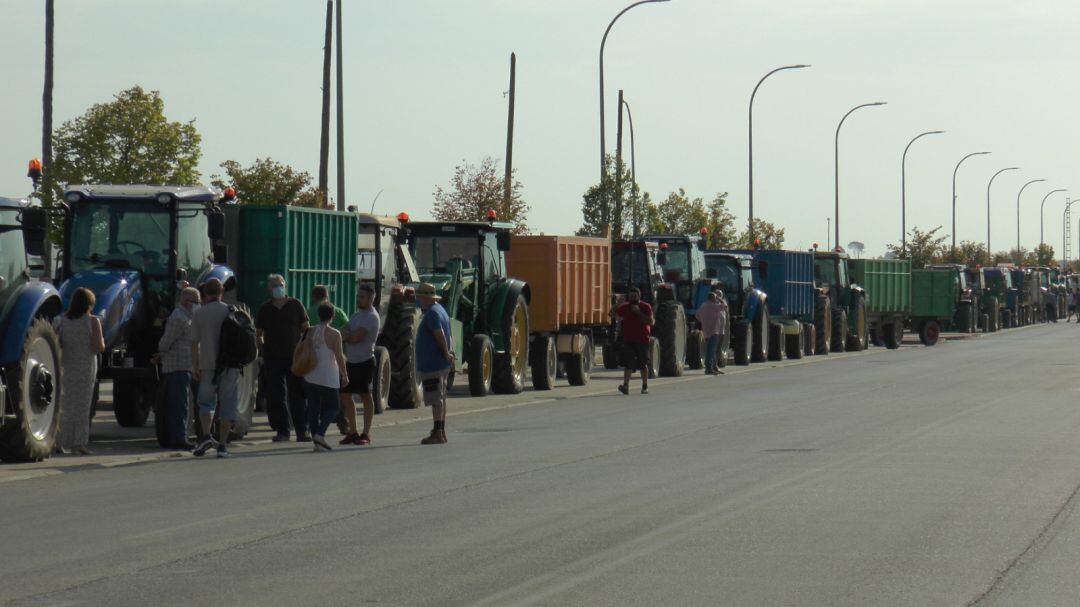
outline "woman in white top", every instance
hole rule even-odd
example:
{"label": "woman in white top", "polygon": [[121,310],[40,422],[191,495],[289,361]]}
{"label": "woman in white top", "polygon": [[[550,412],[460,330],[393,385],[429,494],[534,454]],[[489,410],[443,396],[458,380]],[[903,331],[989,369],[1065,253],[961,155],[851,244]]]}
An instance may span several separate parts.
{"label": "woman in white top", "polygon": [[101,321],[91,313],[95,304],[95,295],[86,288],[78,288],[73,294],[67,311],[60,320],[59,330],[61,345],[63,349],[63,369],[62,387],[64,398],[64,404],[60,417],[56,452],[66,454],[75,452],[86,455],[92,454],[88,448],[91,410],[94,386],[97,380],[97,357],[104,349]]}
{"label": "woman in white top", "polygon": [[335,309],[331,303],[323,302],[317,309],[319,324],[309,330],[305,338],[310,340],[316,359],[316,365],[304,378],[304,386],[307,399],[307,411],[309,427],[314,445],[314,451],[328,451],[332,449],[325,439],[325,432],[336,419],[339,408],[339,388],[347,384],[346,366],[342,348],[342,337],[340,332],[328,325],[334,319]]}

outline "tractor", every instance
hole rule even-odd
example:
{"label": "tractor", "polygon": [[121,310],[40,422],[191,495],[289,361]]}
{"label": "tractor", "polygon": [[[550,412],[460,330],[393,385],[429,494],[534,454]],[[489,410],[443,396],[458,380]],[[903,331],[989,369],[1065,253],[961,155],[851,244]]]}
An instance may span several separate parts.
{"label": "tractor", "polygon": [[[818,287],[827,293],[831,310],[831,336],[824,336],[820,330],[817,338],[819,342],[829,341],[828,348],[817,347],[819,353],[823,350],[841,352],[846,350],[855,351],[865,350],[869,342],[868,322],[865,290],[851,280],[848,265],[848,256],[838,249],[831,252],[815,252],[815,280]],[[822,305],[815,309],[825,309]]]}
{"label": "tractor", "polygon": [[[660,264],[661,254],[658,243],[643,241],[617,241],[612,244],[611,276],[612,280],[612,309],[623,301],[631,288],[637,288],[641,293],[641,299],[655,309],[658,303],[660,290],[669,288],[663,281],[663,270]],[[601,350],[603,363],[606,369],[615,369],[621,367],[620,336],[620,327],[617,319],[613,317],[611,327],[604,337]],[[650,341],[649,370],[650,377],[656,377],[659,373],[659,365],[661,348],[658,337],[654,334]],[[685,344],[686,331],[676,331],[674,338],[678,343]]]}
{"label": "tractor", "polygon": [[753,276],[754,260],[752,254],[726,251],[707,251],[704,257],[710,274],[714,275],[728,303],[728,330],[725,343],[720,345],[721,355],[719,359],[722,367],[726,362],[726,356],[730,344],[735,365],[749,365],[755,349],[759,354],[763,361],[768,349],[768,332],[769,325],[765,291],[756,288]]}

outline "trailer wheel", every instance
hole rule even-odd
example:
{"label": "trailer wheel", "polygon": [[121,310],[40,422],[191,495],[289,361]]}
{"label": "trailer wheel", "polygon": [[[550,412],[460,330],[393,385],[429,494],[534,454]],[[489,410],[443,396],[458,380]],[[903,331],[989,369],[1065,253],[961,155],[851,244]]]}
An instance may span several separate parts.
{"label": "trailer wheel", "polygon": [[750,364],[750,354],[752,347],[752,336],[749,323],[744,320],[737,320],[733,326],[733,352],[734,364],[741,366],[745,366]]}
{"label": "trailer wheel", "polygon": [[903,331],[903,321],[895,318],[893,322],[885,324],[883,330],[885,347],[889,349],[898,349],[902,343]]}
{"label": "trailer wheel", "polygon": [[797,360],[803,358],[803,349],[804,331],[800,325],[798,333],[783,334],[785,345],[785,353],[787,358]]}
{"label": "trailer wheel", "polygon": [[468,368],[468,379],[470,395],[480,397],[488,395],[491,391],[494,354],[494,349],[490,338],[484,334],[476,334],[471,337],[467,364]]}
{"label": "trailer wheel", "polygon": [[528,368],[529,316],[527,304],[523,295],[518,295],[512,307],[508,309],[504,321],[502,334],[507,342],[505,352],[496,354],[494,359],[493,378],[493,391],[502,394],[519,394],[523,389]]}
{"label": "trailer wheel", "polygon": [[421,384],[416,366],[416,339],[421,317],[419,308],[414,303],[400,302],[391,302],[387,315],[387,319],[382,332],[389,355],[391,374],[387,404],[390,408],[405,409],[418,408],[422,403]]}
{"label": "trailer wheel", "polygon": [[760,313],[757,318],[753,320],[752,327],[753,341],[751,353],[751,362],[763,362],[768,360],[769,350],[770,325],[768,312],[767,308],[762,307]]}
{"label": "trailer wheel", "polygon": [[531,373],[534,390],[551,390],[556,380],[557,354],[555,340],[552,336],[544,335],[537,335],[533,340],[530,350],[531,360]]}
{"label": "trailer wheel", "polygon": [[704,361],[705,339],[702,331],[698,329],[688,331],[687,342],[686,365],[688,369],[697,370],[704,368]]}
{"label": "trailer wheel", "polygon": [[834,309],[832,312],[832,332],[830,350],[836,352],[844,352],[846,348],[848,330],[846,309]]}
{"label": "trailer wheel", "polygon": [[867,328],[868,324],[865,300],[863,297],[858,297],[856,303],[853,307],[852,311],[854,316],[852,320],[854,324],[854,331],[849,331],[845,341],[846,350],[851,351],[862,351],[867,349],[868,345],[868,332]]}
{"label": "trailer wheel", "polygon": [[783,361],[785,341],[784,340],[783,326],[778,323],[770,323],[768,327],[768,361]]}
{"label": "trailer wheel", "polygon": [[933,346],[937,344],[940,336],[940,328],[936,320],[928,320],[921,325],[919,333],[920,335],[920,341],[926,346]]}
{"label": "trailer wheel", "polygon": [[803,352],[804,356],[813,356],[815,352],[817,336],[816,328],[815,325],[806,322],[803,326],[804,337],[803,340]]}
{"label": "trailer wheel", "polygon": [[654,337],[650,337],[649,348],[648,377],[653,380],[659,376],[659,363],[661,355],[661,350],[659,340]]}
{"label": "trailer wheel", "polygon": [[150,379],[140,382],[124,381],[113,379],[113,403],[114,415],[119,425],[123,427],[144,427],[158,394],[158,380]]}
{"label": "trailer wheel", "polygon": [[566,359],[566,375],[569,383],[573,386],[583,386],[587,384],[591,374],[592,342],[587,334],[584,338],[586,342],[585,346],[580,353],[570,355]]}
{"label": "trailer wheel", "polygon": [[49,456],[54,446],[62,403],[61,384],[63,370],[60,364],[61,358],[59,338],[49,322],[44,319],[37,319],[32,324],[24,339],[18,364],[5,368],[5,375],[10,381],[8,388],[8,401],[11,406],[14,418],[0,425],[0,459],[11,462],[20,461],[39,461]]}
{"label": "trailer wheel", "polygon": [[681,303],[674,301],[668,301],[659,305],[659,309],[656,315],[655,327],[661,350],[659,368],[660,376],[677,377],[682,375],[684,370],[687,335],[687,327],[684,308]]}
{"label": "trailer wheel", "polygon": [[815,300],[814,324],[816,335],[814,346],[816,355],[825,355],[829,354],[830,348],[830,341],[832,333],[832,325],[831,302],[827,296],[823,295],[818,295]]}
{"label": "trailer wheel", "polygon": [[620,368],[621,366],[619,358],[619,353],[617,347],[613,345],[604,345],[602,348],[602,359],[605,369],[612,370]]}

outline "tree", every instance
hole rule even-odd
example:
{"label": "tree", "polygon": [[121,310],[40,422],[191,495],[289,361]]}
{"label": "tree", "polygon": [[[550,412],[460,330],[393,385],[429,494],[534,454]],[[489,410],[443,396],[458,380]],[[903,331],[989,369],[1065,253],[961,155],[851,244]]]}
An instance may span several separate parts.
{"label": "tree", "polygon": [[894,253],[895,258],[902,259],[910,259],[912,268],[917,269],[931,263],[940,262],[944,257],[945,252],[944,243],[948,238],[948,234],[938,235],[943,226],[938,226],[933,229],[925,232],[916,227],[912,228],[907,239],[906,246],[891,244],[887,245],[888,250]]}
{"label": "tree", "polygon": [[1043,243],[1037,247],[1034,253],[1036,260],[1036,265],[1041,266],[1057,266],[1058,264],[1055,258],[1055,251],[1051,245]]}
{"label": "tree", "polygon": [[670,234],[698,234],[701,229],[707,226],[708,216],[702,197],[690,199],[686,194],[684,189],[680,188],[672,192],[662,201],[656,205],[660,229],[659,232]]}
{"label": "tree", "polygon": [[865,244],[859,241],[850,241],[847,246],[847,250],[852,253],[856,258],[860,257],[865,250]]}
{"label": "tree", "polygon": [[785,229],[776,227],[776,225],[756,217],[753,224],[754,228],[754,238],[758,243],[751,242],[749,230],[743,231],[738,237],[736,244],[736,248],[745,249],[751,249],[758,248],[772,250],[782,249],[785,238]]}
{"label": "tree", "polygon": [[708,217],[706,226],[709,232],[707,248],[734,248],[738,240],[738,235],[735,226],[735,218],[727,206],[727,199],[728,193],[724,192],[716,195],[706,208]]}
{"label": "tree", "polygon": [[280,205],[291,205],[311,207],[326,207],[322,202],[320,192],[312,186],[312,176],[307,172],[297,170],[290,166],[266,158],[256,160],[248,167],[243,167],[237,161],[227,160],[219,165],[226,173],[227,181],[218,175],[212,176],[212,184],[221,188],[228,186],[235,188],[238,201],[245,204]]}
{"label": "tree", "polygon": [[456,167],[450,184],[447,189],[436,185],[432,215],[439,221],[485,221],[489,210],[495,210],[499,220],[514,223],[514,233],[522,234],[528,233],[526,218],[530,208],[521,197],[522,185],[517,179],[513,179],[509,204],[504,204],[504,179],[500,166],[495,158],[488,156],[483,158],[479,166],[464,162]]}
{"label": "tree", "polygon": [[[615,240],[629,239],[633,234],[633,225],[635,216],[640,223],[639,227],[641,232],[655,231],[649,225],[650,220],[655,219],[655,215],[650,208],[650,198],[648,193],[642,195],[639,189],[635,189],[631,174],[625,163],[620,167],[622,175],[620,180],[616,180],[615,158],[609,154],[605,158],[605,177],[601,183],[590,186],[583,195],[582,206],[582,226],[577,230],[578,235],[600,236],[604,233],[605,223],[605,208],[610,214],[611,237]],[[620,209],[617,203],[617,193],[621,184],[623,205]]]}
{"label": "tree", "polygon": [[114,101],[91,106],[84,115],[61,125],[54,137],[53,184],[93,183],[148,184],[195,184],[200,177],[197,167],[201,155],[200,138],[193,120],[185,123],[170,121],[165,117],[164,102],[157,91],[146,92],[139,85],[116,94]]}
{"label": "tree", "polygon": [[955,248],[950,247],[944,253],[942,258],[945,262],[966,264],[970,267],[993,265],[991,258],[988,254],[983,244],[970,241],[963,241]]}

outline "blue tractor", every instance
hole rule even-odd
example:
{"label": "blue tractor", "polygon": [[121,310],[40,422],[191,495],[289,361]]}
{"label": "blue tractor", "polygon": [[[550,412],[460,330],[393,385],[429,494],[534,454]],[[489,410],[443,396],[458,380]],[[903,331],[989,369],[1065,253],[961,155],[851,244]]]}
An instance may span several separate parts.
{"label": "blue tractor", "polygon": [[25,201],[0,197],[0,328],[0,404],[0,459],[7,461],[38,461],[48,457],[53,450],[61,406],[61,373],[59,339],[52,323],[62,310],[60,295],[54,287],[31,276],[28,256],[39,257],[45,252],[48,216],[42,209],[30,207]]}
{"label": "blue tractor", "polygon": [[735,365],[748,365],[753,360],[766,361],[769,347],[769,313],[766,293],[755,285],[754,270],[757,265],[751,253],[738,251],[710,250],[705,252],[705,260],[710,273],[715,275],[719,288],[723,290],[729,307],[728,329],[725,343],[721,345],[721,365],[726,364],[726,357],[730,346]]}
{"label": "blue tractor", "polygon": [[[102,318],[106,349],[99,366],[99,378],[113,381],[113,412],[120,426],[139,427],[145,424],[151,410],[163,403],[156,348],[183,285],[202,286],[211,278],[218,278],[225,286],[226,300],[235,295],[236,277],[226,264],[225,216],[219,205],[224,197],[220,189],[196,186],[104,185],[77,185],[65,191],[64,251],[59,276],[65,308],[76,288],[86,287],[96,295],[94,314]],[[241,385],[240,414],[234,432],[241,436],[249,429],[257,382],[257,371],[245,368]],[[155,415],[159,441],[167,439],[161,415]]]}

